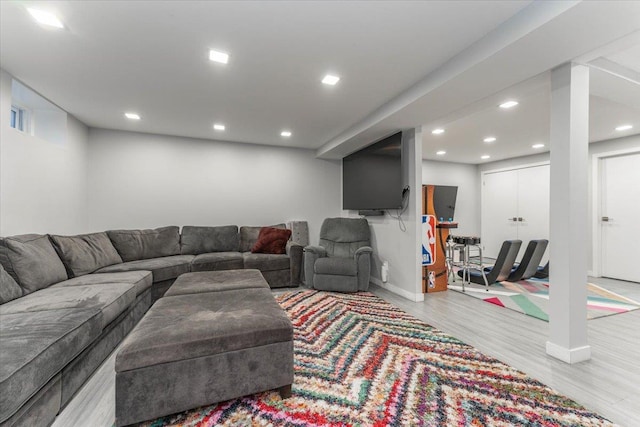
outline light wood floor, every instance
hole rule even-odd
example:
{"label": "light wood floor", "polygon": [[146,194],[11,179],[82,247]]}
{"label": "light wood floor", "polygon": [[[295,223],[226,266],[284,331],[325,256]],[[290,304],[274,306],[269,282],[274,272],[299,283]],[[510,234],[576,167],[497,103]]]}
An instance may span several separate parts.
{"label": "light wood floor", "polygon": [[[459,293],[450,291],[425,295],[425,302],[417,303],[411,302],[377,286],[372,292],[398,307],[433,326],[524,372],[621,426],[632,427],[640,426],[640,310],[588,321],[588,337],[592,352],[592,360],[570,366],[547,355],[545,349],[548,333],[548,323]],[[591,282],[640,302],[640,284],[606,279],[589,278]]]}
{"label": "light wood floor", "polygon": [[[437,328],[522,371],[622,426],[629,427],[640,426],[640,310],[588,321],[589,341],[592,348],[592,360],[570,366],[546,355],[545,346],[548,334],[548,323],[513,311],[492,305],[456,292],[449,291],[427,295],[424,302],[414,303],[374,285],[372,292],[409,313]],[[56,420],[54,427],[88,426],[97,427],[111,427],[115,419],[115,351],[78,393]],[[604,279],[591,279],[591,281],[640,302],[640,284]]]}

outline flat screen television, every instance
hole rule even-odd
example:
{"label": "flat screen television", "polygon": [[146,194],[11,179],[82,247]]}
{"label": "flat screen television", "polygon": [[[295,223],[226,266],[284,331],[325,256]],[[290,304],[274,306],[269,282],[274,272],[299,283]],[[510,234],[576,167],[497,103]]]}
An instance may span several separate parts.
{"label": "flat screen television", "polygon": [[402,132],[399,132],[349,155],[343,159],[343,210],[373,210],[400,209],[402,205]]}
{"label": "flat screen television", "polygon": [[454,216],[458,186],[451,186],[435,185],[434,188],[433,200],[436,217],[445,221],[453,220]]}

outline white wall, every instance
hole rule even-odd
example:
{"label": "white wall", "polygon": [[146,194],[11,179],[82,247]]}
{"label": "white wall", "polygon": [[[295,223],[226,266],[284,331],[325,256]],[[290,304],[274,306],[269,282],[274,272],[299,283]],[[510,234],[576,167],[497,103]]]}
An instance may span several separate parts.
{"label": "white wall", "polygon": [[454,218],[460,226],[456,229],[451,231],[452,235],[480,236],[480,181],[478,175],[478,167],[474,165],[426,160],[422,160],[422,185],[440,185],[457,186],[458,188]]}
{"label": "white wall", "polygon": [[[388,215],[367,217],[371,229],[372,239],[372,247],[374,251],[372,270],[372,282],[384,287],[395,293],[413,301],[421,301],[425,298],[422,292],[420,255],[421,209],[421,157],[422,141],[420,128],[403,131],[403,186],[409,185],[408,205],[402,217],[406,230],[401,230],[397,219]],[[388,283],[381,283],[381,266],[384,261],[388,261],[389,265]],[[357,217],[357,211],[343,211],[343,216]]]}
{"label": "white wall", "polygon": [[88,185],[91,190],[89,194],[89,227],[94,230],[121,228],[148,228],[170,225],[262,225],[295,220],[309,221],[311,243],[317,243],[321,223],[324,218],[341,215],[341,161],[316,160],[314,150],[307,150],[195,139],[92,128],[89,133]]}
{"label": "white wall", "polygon": [[481,182],[482,173],[488,171],[506,169],[516,169],[521,167],[527,165],[545,162],[549,162],[549,152],[529,156],[525,156],[492,162],[484,163],[478,165],[478,182]]}
{"label": "white wall", "polygon": [[[588,230],[584,231],[588,233],[588,239],[591,250],[589,251],[588,266],[589,270],[593,272],[593,249],[594,245],[593,234],[594,217],[591,210],[594,198],[598,189],[592,181],[593,170],[592,169],[593,163],[592,158],[596,154],[634,149],[640,149],[640,134],[627,137],[597,142],[589,144],[589,163],[588,167],[589,175],[588,193],[589,197],[588,203],[589,209],[588,221],[589,225]],[[515,158],[502,161],[493,162],[482,164],[478,166],[478,180],[481,181],[482,173],[486,171],[501,169],[516,168],[526,165],[549,161],[549,152],[535,155]]]}
{"label": "white wall", "polygon": [[11,89],[12,76],[4,70],[0,70],[0,235],[4,236],[31,232],[40,233],[74,234],[87,231],[87,220],[86,153],[88,134],[87,127],[69,114],[66,119],[66,140],[54,143],[18,131],[10,127]]}

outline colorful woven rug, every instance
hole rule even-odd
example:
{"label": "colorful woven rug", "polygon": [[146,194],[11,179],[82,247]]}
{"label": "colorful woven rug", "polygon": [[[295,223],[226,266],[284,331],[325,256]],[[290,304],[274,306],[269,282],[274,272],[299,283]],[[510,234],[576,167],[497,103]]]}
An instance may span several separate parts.
{"label": "colorful woven rug", "polygon": [[338,294],[313,291],[299,291],[280,295],[276,298],[291,317],[294,327],[294,360],[295,372],[292,397],[282,400],[276,392],[267,392],[167,417],[145,424],[152,426],[395,426],[611,426],[610,422],[515,369],[418,320],[370,293]]}
{"label": "colorful woven rug", "polygon": [[[473,284],[465,285],[465,294],[499,306],[508,308],[548,322],[549,283],[539,280],[522,280],[517,282],[498,282],[489,286],[489,291],[482,285]],[[640,303],[607,290],[594,284],[587,283],[587,318],[591,319],[623,313],[634,310],[640,309]],[[457,282],[453,284],[449,284],[448,288],[462,293],[462,286]]]}

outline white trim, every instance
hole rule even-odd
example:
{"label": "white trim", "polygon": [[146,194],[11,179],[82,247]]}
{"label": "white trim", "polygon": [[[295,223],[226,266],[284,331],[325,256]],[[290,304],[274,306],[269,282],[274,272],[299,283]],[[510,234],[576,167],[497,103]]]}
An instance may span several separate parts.
{"label": "white trim", "polygon": [[594,277],[601,277],[602,269],[601,249],[602,247],[602,231],[601,224],[599,220],[601,213],[600,209],[602,196],[601,165],[603,160],[607,158],[635,154],[640,152],[640,148],[636,147],[593,154],[591,159],[592,163],[592,238],[592,263],[590,275]]}
{"label": "white trim", "polygon": [[513,170],[527,169],[528,168],[537,167],[547,165],[551,165],[549,160],[544,161],[524,164],[518,165],[509,166],[501,168],[484,170],[480,173],[484,176],[486,174],[496,173],[508,171]]}
{"label": "white trim", "polygon": [[412,293],[408,291],[390,283],[384,283],[378,278],[371,277],[370,282],[380,287],[388,290],[402,297],[414,302],[420,302],[424,301],[424,293]]}
{"label": "white trim", "polygon": [[546,344],[546,353],[549,355],[566,363],[571,364],[577,363],[591,359],[591,346],[588,345],[570,349],[562,347],[557,344],[547,341]]}

